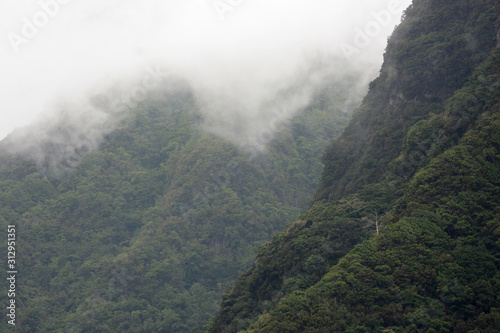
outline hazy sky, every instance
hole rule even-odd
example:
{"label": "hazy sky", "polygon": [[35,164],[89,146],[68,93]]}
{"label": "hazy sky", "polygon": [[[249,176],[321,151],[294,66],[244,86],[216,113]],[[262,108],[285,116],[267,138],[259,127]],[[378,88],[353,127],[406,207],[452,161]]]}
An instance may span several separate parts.
{"label": "hazy sky", "polygon": [[60,102],[82,103],[89,91],[96,92],[106,89],[116,81],[139,81],[152,69],[164,73],[169,72],[184,77],[197,88],[202,99],[215,94],[242,102],[247,113],[257,112],[260,103],[291,84],[299,76],[310,71],[310,61],[320,57],[324,59],[341,59],[329,69],[334,73],[350,67],[364,70],[373,78],[381,64],[387,37],[399,21],[403,10],[410,4],[409,0],[168,0],[0,0],[0,90],[1,94],[0,123],[0,140],[17,127],[25,126],[52,109]]}

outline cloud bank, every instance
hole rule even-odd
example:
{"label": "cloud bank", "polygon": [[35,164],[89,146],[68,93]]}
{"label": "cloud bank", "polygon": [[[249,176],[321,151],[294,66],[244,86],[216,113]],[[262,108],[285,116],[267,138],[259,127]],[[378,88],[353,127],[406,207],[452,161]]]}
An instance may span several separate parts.
{"label": "cloud bank", "polygon": [[308,103],[314,88],[326,80],[336,80],[341,84],[346,76],[357,75],[358,79],[352,89],[366,89],[366,84],[378,74],[387,39],[411,0],[334,0],[140,0],[27,0],[21,1],[7,0],[0,3],[0,19],[3,23],[1,32],[0,53],[2,105],[0,110],[0,140],[16,128],[22,128],[8,141],[14,150],[15,142],[34,142],[50,140],[61,117],[72,123],[68,126],[75,135],[94,142],[91,148],[98,145],[100,136],[113,129],[115,115],[91,103],[89,97],[118,89],[116,108],[132,108],[140,102],[144,92],[156,88],[155,79],[159,81],[170,75],[183,79],[192,87],[206,121],[205,128],[242,144],[257,139],[256,147],[265,143],[263,129],[273,127],[269,124],[277,117],[288,118]]}

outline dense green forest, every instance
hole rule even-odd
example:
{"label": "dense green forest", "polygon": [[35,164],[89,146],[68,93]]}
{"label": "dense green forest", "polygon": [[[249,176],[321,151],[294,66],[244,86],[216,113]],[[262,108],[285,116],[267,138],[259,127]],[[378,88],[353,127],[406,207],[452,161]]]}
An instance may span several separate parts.
{"label": "dense green forest", "polygon": [[[91,152],[83,146],[72,152],[65,143],[66,129],[58,123],[53,126],[52,135],[62,139],[56,142],[44,142],[35,147],[46,151],[44,159],[31,160],[30,155],[43,156],[31,148],[17,155],[8,154],[6,145],[16,143],[8,138],[3,142],[0,175],[0,221],[6,238],[7,225],[17,225],[17,332],[189,332],[203,327],[217,312],[222,292],[255,260],[257,249],[305,210],[319,182],[323,166],[319,158],[327,144],[341,133],[349,118],[342,108],[348,96],[345,85],[335,91],[319,89],[312,103],[278,131],[266,150],[256,157],[250,156],[233,144],[204,131],[198,103],[187,86],[172,92],[152,93],[120,127],[105,137],[98,150]],[[1,293],[0,302],[8,305],[7,293]],[[9,325],[2,319],[1,331],[8,331]],[[4,318],[8,310],[4,307]]]}
{"label": "dense green forest", "polygon": [[500,50],[500,5],[497,1],[469,0],[449,1],[416,1],[404,12],[404,19],[389,39],[380,76],[370,84],[370,90],[341,136],[328,146],[323,157],[325,170],[311,207],[294,223],[259,250],[257,260],[224,295],[219,313],[207,327],[209,332],[500,332]]}
{"label": "dense green forest", "polygon": [[[96,151],[84,145],[70,150],[64,139],[70,129],[55,123],[50,134],[56,141],[42,142],[19,154],[11,154],[14,135],[0,142],[0,232],[6,240],[8,225],[16,225],[16,332],[442,332],[500,332],[500,3],[496,0],[414,0],[388,41],[380,76],[371,83],[367,95],[352,115],[343,112],[351,83],[343,77],[319,88],[309,104],[274,134],[266,149],[256,156],[203,129],[203,113],[192,91],[185,85],[172,92],[152,92],[117,128],[105,136]],[[9,304],[8,293],[0,293],[0,304]],[[0,331],[12,331],[6,320],[0,322]],[[9,310],[3,307],[4,319]]]}

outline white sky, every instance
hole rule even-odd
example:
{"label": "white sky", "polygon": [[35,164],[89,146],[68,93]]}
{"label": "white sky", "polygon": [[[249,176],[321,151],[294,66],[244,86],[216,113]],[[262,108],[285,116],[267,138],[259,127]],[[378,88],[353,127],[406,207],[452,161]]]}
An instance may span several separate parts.
{"label": "white sky", "polygon": [[[343,56],[341,45],[356,46],[356,54],[351,56],[350,66],[364,68],[371,73],[378,71],[388,36],[399,21],[403,10],[410,4],[411,0],[219,0],[0,0],[0,140],[16,128],[32,123],[37,117],[51,110],[58,101],[77,99],[88,91],[144,72],[149,64],[159,64],[190,80],[196,85],[213,91],[237,92],[236,96],[246,96],[257,101],[272,92],[272,88],[303,69],[305,61],[315,55]],[[370,34],[367,39],[359,39],[359,30]]]}

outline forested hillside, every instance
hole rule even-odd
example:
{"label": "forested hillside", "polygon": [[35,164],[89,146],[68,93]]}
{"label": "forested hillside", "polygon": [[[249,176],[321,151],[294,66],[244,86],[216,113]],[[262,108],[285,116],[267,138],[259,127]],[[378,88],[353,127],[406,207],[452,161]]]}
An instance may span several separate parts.
{"label": "forested hillside", "polygon": [[380,76],[370,84],[370,90],[342,135],[329,146],[324,155],[325,171],[311,208],[294,223],[259,250],[257,261],[224,296],[220,311],[207,328],[211,332],[500,332],[500,232],[500,37],[500,5],[497,0],[413,1],[388,43]]}
{"label": "forested hillside", "polygon": [[[199,108],[189,89],[170,93],[159,93],[140,104],[123,126],[106,136],[98,150],[91,152],[83,148],[78,151],[69,151],[64,139],[69,130],[55,123],[52,135],[62,139],[55,143],[37,144],[48,153],[43,160],[32,161],[30,155],[41,156],[41,152],[30,149],[19,155],[10,155],[3,148],[0,176],[0,219],[2,230],[7,231],[7,225],[17,225],[17,332],[190,332],[204,326],[217,311],[221,293],[232,284],[238,275],[254,261],[257,249],[305,210],[321,177],[321,153],[332,138],[339,136],[349,117],[342,109],[347,96],[344,87],[335,94],[319,92],[313,102],[276,133],[267,150],[257,157],[248,156],[234,145],[202,130]],[[64,152],[56,170],[52,169],[56,152]],[[1,293],[0,303],[8,304],[7,293]],[[3,320],[0,327],[6,332],[10,326]],[[16,143],[7,137],[2,147]]]}
{"label": "forested hillside", "polygon": [[[272,137],[257,145],[267,149],[253,155],[205,129],[203,106],[188,85],[170,82],[176,89],[150,92],[103,136],[87,142],[62,122],[47,122],[48,134],[42,138],[29,128],[0,141],[0,234],[7,240],[7,225],[16,225],[16,332],[443,332],[500,332],[500,4],[498,0],[414,0],[388,41],[383,66],[360,106],[351,115],[344,112],[357,80],[338,77],[316,89],[309,104],[285,125],[273,126]],[[95,108],[107,109],[105,98],[92,100]],[[0,332],[13,330],[6,320],[0,322]],[[7,292],[0,294],[0,304],[10,304]],[[3,306],[4,320],[10,310]]]}

